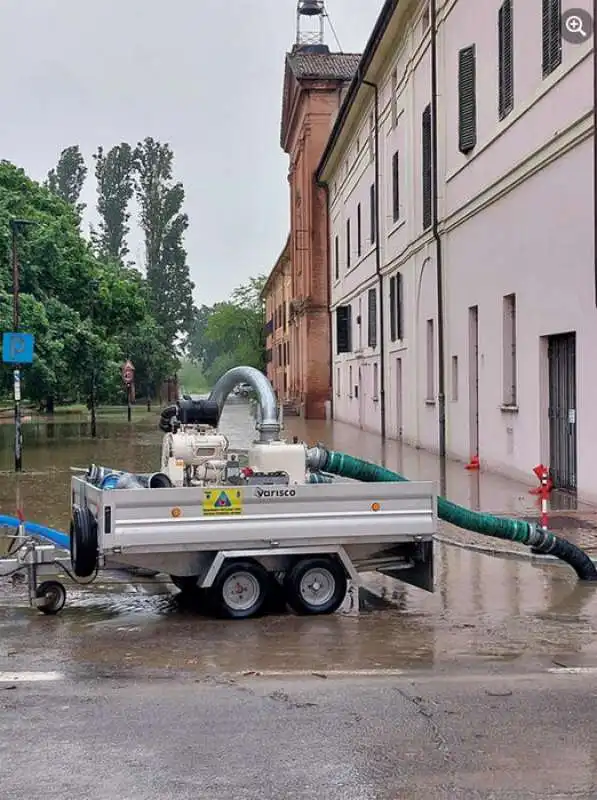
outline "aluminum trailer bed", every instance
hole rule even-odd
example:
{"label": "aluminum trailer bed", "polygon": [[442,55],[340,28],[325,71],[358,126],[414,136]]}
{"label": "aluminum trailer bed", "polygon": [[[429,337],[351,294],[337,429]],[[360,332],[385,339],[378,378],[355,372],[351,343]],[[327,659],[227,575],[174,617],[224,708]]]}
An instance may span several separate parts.
{"label": "aluminum trailer bed", "polygon": [[31,603],[47,613],[57,613],[67,597],[63,586],[55,580],[38,584],[38,577],[63,571],[86,585],[102,569],[140,568],[168,574],[179,589],[205,597],[216,614],[231,618],[246,618],[259,612],[274,589],[283,592],[285,602],[299,614],[320,614],[336,612],[348,595],[358,596],[359,573],[374,570],[433,592],[433,538],[437,525],[437,494],[433,482],[298,484],[288,486],[266,485],[103,490],[77,475],[71,480],[71,552],[68,558],[52,547],[27,541],[11,559],[0,560],[0,575],[22,568],[28,571]]}

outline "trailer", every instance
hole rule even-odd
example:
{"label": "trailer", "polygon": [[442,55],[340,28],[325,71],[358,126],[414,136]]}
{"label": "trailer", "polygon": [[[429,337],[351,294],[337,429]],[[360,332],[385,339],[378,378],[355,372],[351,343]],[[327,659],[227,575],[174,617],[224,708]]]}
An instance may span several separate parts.
{"label": "trailer", "polygon": [[[308,615],[331,614],[338,610],[348,596],[356,597],[363,572],[376,571],[433,592],[433,539],[437,525],[437,496],[434,482],[375,483],[341,482],[317,472],[317,451],[296,440],[289,444],[280,438],[281,421],[270,384],[260,372],[244,367],[231,370],[218,382],[209,400],[184,397],[162,412],[159,425],[164,433],[160,472],[141,476],[94,465],[71,479],[70,554],[23,536],[11,559],[0,559],[0,573],[27,571],[31,603],[47,614],[56,614],[67,600],[64,585],[51,576],[60,570],[78,583],[92,581],[101,570],[141,569],[166,574],[180,591],[202,597],[216,615],[233,619],[249,618],[263,611],[274,592],[296,613]],[[228,439],[218,427],[223,403],[236,384],[245,381],[253,386],[259,400],[258,440],[252,443],[244,460],[230,449]]]}

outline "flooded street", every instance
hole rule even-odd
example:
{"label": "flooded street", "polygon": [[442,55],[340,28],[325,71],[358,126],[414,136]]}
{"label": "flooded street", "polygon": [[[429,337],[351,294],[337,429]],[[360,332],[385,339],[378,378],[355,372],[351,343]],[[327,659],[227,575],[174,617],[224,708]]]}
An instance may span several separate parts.
{"label": "flooded street", "polygon": [[[436,543],[436,593],[430,594],[377,574],[367,574],[365,584],[387,602],[370,604],[358,619],[340,615],[318,619],[281,615],[225,625],[181,604],[173,587],[156,579],[103,575],[89,588],[74,587],[58,620],[49,621],[30,612],[24,590],[15,590],[5,581],[0,587],[0,627],[4,635],[17,634],[28,642],[12,655],[17,663],[50,659],[75,673],[118,667],[120,671],[188,670],[192,672],[218,672],[344,669],[448,669],[457,665],[475,668],[490,662],[530,664],[551,662],[597,664],[597,590],[578,583],[571,569],[497,557]],[[158,470],[161,439],[154,414],[144,414],[130,427],[125,418],[102,420],[97,441],[88,438],[87,422],[75,419],[48,425],[27,425],[25,432],[25,473],[17,478],[11,471],[11,425],[0,426],[3,443],[1,453],[0,510],[14,514],[18,494],[27,519],[68,530],[70,468],[93,462],[142,472]],[[483,506],[511,513],[531,513],[533,497],[505,479],[471,476],[458,465],[452,465],[452,497],[469,504],[472,482],[481,483]],[[286,437],[296,435],[312,443],[319,441],[374,461],[382,458],[376,438],[344,426],[313,423],[292,418],[286,419]],[[428,455],[391,443],[386,452],[386,464],[412,477],[434,478],[435,460]],[[221,425],[230,437],[232,447],[247,448],[253,434],[253,423],[245,403],[229,402]]]}
{"label": "flooded street", "polygon": [[[52,713],[61,746],[57,752],[49,745],[39,759],[54,789],[41,791],[37,781],[12,772],[2,797],[24,800],[79,794],[93,800],[159,800],[171,798],[328,798],[332,800],[393,800],[407,798],[594,798],[596,767],[597,589],[579,584],[570,568],[498,557],[436,542],[436,593],[429,594],[380,575],[365,574],[366,606],[358,617],[339,614],[318,619],[278,613],[240,622],[217,621],[184,603],[169,582],[104,574],[91,588],[70,587],[66,608],[57,618],[45,617],[30,610],[23,587],[0,583],[0,744],[14,766],[26,770],[26,747],[36,748],[35,727]],[[16,479],[12,471],[12,424],[0,425],[0,513],[13,514],[20,503],[27,519],[65,530],[68,526],[70,467],[95,463],[138,471],[158,470],[161,438],[156,414],[140,414],[130,427],[123,418],[99,421],[97,441],[89,440],[86,420],[64,418],[50,425],[33,423],[25,426],[24,473]],[[434,458],[391,442],[383,453],[376,437],[346,427],[287,418],[285,434],[381,462],[413,478],[438,478]],[[538,513],[529,489],[502,478],[473,475],[453,464],[448,475],[448,495],[457,502],[491,511],[532,516]],[[246,448],[254,430],[246,405],[230,402],[221,423],[233,447]],[[57,768],[81,751],[96,753],[73,775]],[[529,749],[532,732],[523,726],[528,714],[541,726],[542,742]],[[128,751],[123,729],[133,724],[135,746]],[[273,736],[278,744],[275,766],[267,762]],[[561,764],[547,756],[562,747],[566,756]],[[103,785],[93,782],[98,771],[111,774]]]}

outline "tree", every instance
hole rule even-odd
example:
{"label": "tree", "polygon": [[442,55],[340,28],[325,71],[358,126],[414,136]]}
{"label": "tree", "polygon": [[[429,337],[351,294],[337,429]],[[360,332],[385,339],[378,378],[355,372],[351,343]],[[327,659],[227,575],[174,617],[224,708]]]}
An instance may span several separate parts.
{"label": "tree", "polygon": [[84,204],[78,203],[87,174],[87,168],[78,145],[74,145],[62,150],[56,168],[50,170],[48,174],[47,185],[51,192],[73,206],[80,215],[85,208]]}
{"label": "tree", "polygon": [[190,341],[190,350],[193,357],[200,359],[208,381],[213,384],[228,368],[241,365],[252,366],[263,371],[265,364],[265,339],[263,313],[263,303],[260,296],[265,280],[265,275],[250,279],[247,283],[235,289],[229,301],[218,303],[210,308],[204,306],[196,312],[194,326]]}
{"label": "tree", "polygon": [[169,145],[160,143],[149,137],[137,144],[134,155],[136,176],[135,189],[140,208],[140,223],[145,239],[147,280],[149,285],[152,311],[159,326],[162,341],[172,347],[180,335],[188,334],[193,318],[193,306],[192,293],[195,285],[191,282],[183,241],[184,235],[188,227],[188,216],[182,211],[185,195],[182,183],[173,183],[172,168],[174,155]]}
{"label": "tree", "polygon": [[133,172],[134,160],[132,148],[125,142],[111,148],[106,154],[101,146],[94,155],[98,197],[97,208],[100,217],[99,232],[94,237],[99,253],[122,263],[129,251],[125,240],[130,230],[128,223],[130,216],[127,210],[134,191],[134,177]]}
{"label": "tree", "polygon": [[[80,234],[78,217],[73,207],[44,187],[28,178],[24,171],[3,160],[0,164],[0,330],[11,330],[12,318],[10,255],[10,220],[15,217],[33,220],[39,223],[19,238],[19,251],[22,328],[36,335],[36,350],[33,364],[25,370],[24,385],[26,396],[51,410],[54,404],[87,396],[89,390],[92,364],[97,376],[98,398],[116,400],[121,394],[120,365],[129,356],[138,367],[138,377],[146,368],[154,385],[170,374],[173,366],[172,352],[159,344],[159,327],[150,310],[148,284],[140,273],[116,261],[98,257]],[[11,369],[0,365],[0,394],[9,394],[11,383]]]}

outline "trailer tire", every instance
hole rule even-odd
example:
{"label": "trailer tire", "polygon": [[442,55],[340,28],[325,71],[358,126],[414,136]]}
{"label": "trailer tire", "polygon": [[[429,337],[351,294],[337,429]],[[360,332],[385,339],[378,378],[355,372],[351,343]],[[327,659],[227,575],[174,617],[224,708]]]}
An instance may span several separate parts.
{"label": "trailer tire", "polygon": [[346,595],[347,589],[347,579],[344,568],[337,559],[328,557],[314,557],[298,560],[287,574],[284,580],[287,601],[290,607],[297,613],[303,615],[313,615],[332,614],[340,607]]}
{"label": "trailer tire", "polygon": [[39,601],[37,607],[41,612],[47,615],[55,615],[61,611],[65,604],[66,600],[66,591],[64,586],[58,581],[44,581],[36,588],[36,597]]}
{"label": "trailer tire", "polygon": [[70,527],[70,540],[71,564],[74,574],[80,578],[87,578],[94,574],[97,569],[98,553],[98,531],[97,522],[89,509],[74,505]]}
{"label": "trailer tire", "polygon": [[270,577],[266,569],[257,562],[245,559],[224,563],[220,570],[209,593],[211,603],[217,615],[223,617],[231,619],[244,619],[255,616],[261,611],[267,599],[270,587]]}

